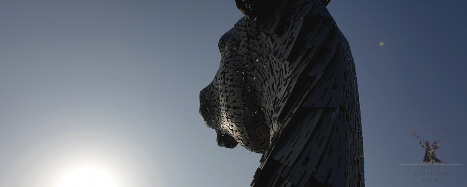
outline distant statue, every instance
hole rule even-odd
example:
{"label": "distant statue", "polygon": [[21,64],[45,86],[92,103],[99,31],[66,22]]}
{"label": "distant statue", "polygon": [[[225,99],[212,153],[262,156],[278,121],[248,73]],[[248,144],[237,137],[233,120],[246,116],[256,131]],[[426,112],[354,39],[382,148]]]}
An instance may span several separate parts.
{"label": "distant statue", "polygon": [[200,94],[200,113],[208,126],[217,132],[217,145],[233,149],[238,144],[251,151],[264,154],[251,186],[364,186],[363,142],[356,73],[354,63],[348,42],[337,26],[326,7],[328,0],[236,0],[236,5],[245,15],[226,33],[221,37],[218,44],[221,57],[219,69],[213,80]]}
{"label": "distant statue", "polygon": [[423,163],[444,163],[446,162],[442,161],[436,157],[435,152],[440,146],[439,144],[438,146],[438,140],[432,141],[434,142],[430,144],[428,137],[426,141],[421,138],[420,137],[418,134],[413,131],[411,131],[414,136],[416,136],[419,140],[420,145],[424,148],[425,148],[425,154],[423,159]]}

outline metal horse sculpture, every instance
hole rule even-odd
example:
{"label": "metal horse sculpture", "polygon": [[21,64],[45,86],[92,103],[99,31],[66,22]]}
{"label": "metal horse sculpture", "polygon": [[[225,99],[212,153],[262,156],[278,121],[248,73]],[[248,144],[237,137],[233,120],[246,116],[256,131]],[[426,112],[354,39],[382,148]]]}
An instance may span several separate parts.
{"label": "metal horse sculpture", "polygon": [[251,186],[364,186],[363,159],[363,143],[355,66],[348,43],[326,8],[327,0],[236,0],[236,6],[246,15],[238,21],[232,29],[223,35],[219,41],[219,48],[221,55],[220,67],[214,79],[200,94],[200,112],[208,127],[212,128],[217,132],[217,145],[232,148],[239,144],[251,151],[264,154]]}

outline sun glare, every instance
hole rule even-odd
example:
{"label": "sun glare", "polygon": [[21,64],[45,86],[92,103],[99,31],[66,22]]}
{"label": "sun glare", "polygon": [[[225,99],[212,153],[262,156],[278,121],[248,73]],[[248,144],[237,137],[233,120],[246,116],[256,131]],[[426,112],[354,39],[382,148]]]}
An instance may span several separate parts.
{"label": "sun glare", "polygon": [[62,178],[59,181],[56,187],[118,187],[115,180],[111,175],[109,171],[104,170],[103,168],[93,167],[81,167],[79,168],[75,168],[64,174]]}

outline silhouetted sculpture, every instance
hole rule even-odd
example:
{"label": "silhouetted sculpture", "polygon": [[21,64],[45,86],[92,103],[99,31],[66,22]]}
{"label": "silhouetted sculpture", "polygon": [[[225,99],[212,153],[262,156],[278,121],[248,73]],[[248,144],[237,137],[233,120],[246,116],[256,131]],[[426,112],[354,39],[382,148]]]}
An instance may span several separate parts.
{"label": "silhouetted sculpture", "polygon": [[221,55],[220,67],[214,79],[200,94],[200,112],[208,127],[216,129],[218,146],[232,148],[239,144],[251,151],[263,153],[260,165],[251,185],[260,187],[269,186],[364,186],[363,161],[363,145],[356,74],[354,63],[348,43],[326,8],[328,1],[322,0],[236,0],[237,7],[245,14],[232,29],[223,35],[219,41],[219,48]]}
{"label": "silhouetted sculpture", "polygon": [[435,152],[440,146],[439,144],[438,146],[438,140],[436,140],[431,144],[430,145],[428,138],[425,142],[421,137],[420,139],[419,135],[414,132],[411,133],[419,139],[420,146],[421,145],[424,149],[425,147],[425,153],[423,161],[423,163],[444,163],[446,162],[442,161],[436,157]]}

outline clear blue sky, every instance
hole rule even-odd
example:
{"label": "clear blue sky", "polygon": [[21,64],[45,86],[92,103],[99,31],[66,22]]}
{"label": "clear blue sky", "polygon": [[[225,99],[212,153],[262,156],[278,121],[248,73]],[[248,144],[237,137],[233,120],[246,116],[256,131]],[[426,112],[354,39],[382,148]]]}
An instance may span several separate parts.
{"label": "clear blue sky", "polygon": [[[198,92],[212,80],[219,65],[220,55],[217,48],[217,42],[221,35],[230,29],[242,15],[237,11],[234,1],[205,0],[193,1],[183,0],[161,1],[137,0],[132,1],[104,0],[0,0],[0,187],[51,187],[57,179],[76,165],[105,165],[120,182],[120,187],[189,186],[224,186],[228,187],[249,186],[261,156],[240,147],[229,149],[217,147],[215,132],[205,126],[198,113]],[[467,145],[467,61],[465,55],[467,51],[467,1],[457,0],[444,2],[431,0],[353,1],[333,0],[327,7],[350,43],[357,69],[363,128],[366,185],[370,187],[417,186],[467,186]],[[409,133],[412,128],[425,138],[440,138],[442,146],[436,152],[439,158],[449,163],[464,164],[459,166],[443,166],[449,173],[442,183],[424,183],[412,173],[420,170],[419,166],[400,166],[405,163],[421,163],[424,153],[416,138]]]}

